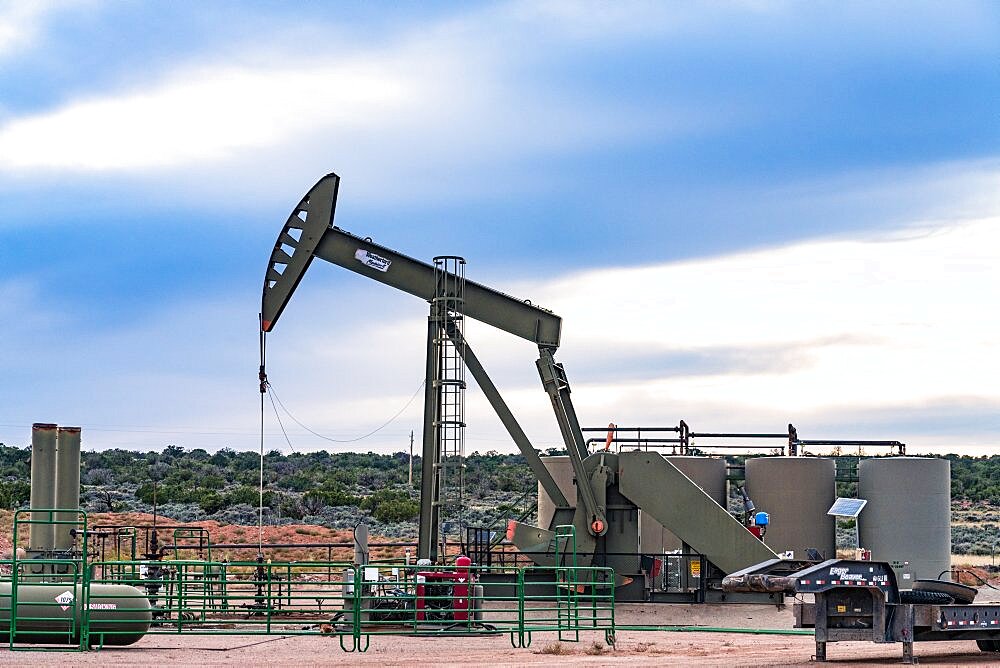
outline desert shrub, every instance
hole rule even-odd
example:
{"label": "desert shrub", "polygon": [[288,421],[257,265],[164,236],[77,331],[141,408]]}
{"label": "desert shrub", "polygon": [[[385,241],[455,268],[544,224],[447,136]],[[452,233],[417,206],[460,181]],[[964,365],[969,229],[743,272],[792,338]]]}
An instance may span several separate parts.
{"label": "desert shrub", "polygon": [[278,509],[282,520],[289,519],[300,520],[303,516],[303,509],[301,504],[297,498],[293,496],[282,495],[278,502]]}
{"label": "desert shrub", "polygon": [[386,523],[393,522],[398,522],[415,518],[419,513],[419,504],[410,498],[388,500],[380,503],[372,510],[372,514],[378,521]]}
{"label": "desert shrub", "polygon": [[[259,489],[245,485],[242,485],[225,492],[225,505],[229,506],[246,505],[256,506],[259,502]],[[265,505],[267,501],[265,498]]]}
{"label": "desert shrub", "polygon": [[0,481],[0,507],[5,508],[15,508],[27,504],[30,497],[30,484],[20,480],[14,480],[12,481]]}
{"label": "desert shrub", "polygon": [[166,517],[179,522],[188,522],[197,521],[205,518],[205,513],[197,504],[181,503],[170,503],[158,506],[157,510],[159,515]]}
{"label": "desert shrub", "polygon": [[110,469],[101,467],[90,470],[83,471],[81,475],[81,482],[86,485],[105,486],[110,485],[114,483],[114,474]]}
{"label": "desert shrub", "polygon": [[982,555],[991,553],[995,545],[1000,544],[1000,527],[993,523],[986,523],[975,525],[957,525],[952,527],[952,553],[957,554],[973,554]]}
{"label": "desert shrub", "polygon": [[408,492],[401,490],[382,489],[362,500],[359,506],[365,510],[369,510],[374,518],[380,522],[397,522],[411,519],[417,516],[419,512],[419,504],[411,498]]}
{"label": "desert shrub", "polygon": [[302,503],[307,510],[315,513],[325,507],[337,507],[357,505],[360,501],[359,498],[349,493],[337,484],[328,482],[319,488],[311,490],[305,493],[302,498]]}
{"label": "desert shrub", "polygon": [[257,509],[248,504],[239,504],[219,511],[213,514],[210,518],[216,520],[221,524],[240,525],[256,525],[258,520]]}
{"label": "desert shrub", "polygon": [[210,515],[222,510],[226,505],[225,499],[220,495],[214,492],[208,492],[203,494],[198,504],[201,509],[206,513]]}

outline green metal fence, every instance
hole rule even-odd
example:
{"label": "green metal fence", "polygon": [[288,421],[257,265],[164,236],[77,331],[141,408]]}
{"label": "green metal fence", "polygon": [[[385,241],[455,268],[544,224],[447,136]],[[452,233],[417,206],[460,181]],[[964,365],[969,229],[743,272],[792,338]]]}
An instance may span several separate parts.
{"label": "green metal fence", "polygon": [[[279,635],[336,635],[344,652],[367,652],[372,636],[452,636],[507,635],[514,647],[530,647],[533,633],[553,632],[563,641],[578,642],[582,631],[603,633],[609,645],[615,642],[614,590],[615,574],[611,568],[577,567],[573,527],[559,527],[555,541],[556,567],[479,567],[464,558],[449,566],[420,566],[404,563],[380,562],[362,566],[335,561],[275,562],[261,558],[253,561],[90,559],[83,539],[81,551],[16,556],[18,531],[35,523],[72,528],[78,537],[87,535],[87,513],[34,509],[17,511],[14,518],[14,559],[0,563],[0,635],[6,634],[10,649],[84,650],[109,644],[129,644],[144,634]],[[197,530],[174,535],[204,545],[203,535]],[[135,533],[124,536],[134,550]]]}
{"label": "green metal fence", "polygon": [[364,566],[333,562],[302,562],[110,561],[91,563],[88,578],[89,584],[129,584],[137,589],[135,597],[149,600],[153,606],[153,624],[148,633],[239,635],[275,634],[290,635],[337,635],[344,651],[367,651],[372,636],[413,635],[508,635],[514,647],[528,647],[534,632],[555,632],[564,641],[579,641],[581,630],[603,632],[608,643],[614,643],[614,574],[611,569],[590,567],[524,568],[514,578],[492,577],[507,572],[501,568],[375,564]]}
{"label": "green metal fence", "polygon": [[85,541],[81,552],[71,550],[61,553],[34,554],[26,550],[24,558],[18,559],[21,528],[43,525],[59,528],[66,528],[85,536],[87,528],[87,513],[83,511],[59,509],[21,509],[15,511],[13,521],[12,559],[4,564],[10,571],[7,587],[0,579],[0,608],[7,611],[6,617],[0,617],[0,635],[6,634],[9,650],[85,650],[89,644],[89,584],[84,566],[87,558]]}
{"label": "green metal fence", "polygon": [[354,582],[353,567],[342,563],[322,562],[291,562],[273,563],[250,561],[228,562],[184,561],[93,562],[90,566],[90,584],[125,584],[136,588],[135,597],[148,600],[152,607],[153,624],[148,633],[180,633],[237,635],[278,633],[292,635],[324,632],[319,626],[332,620],[350,599],[345,593],[345,586]]}

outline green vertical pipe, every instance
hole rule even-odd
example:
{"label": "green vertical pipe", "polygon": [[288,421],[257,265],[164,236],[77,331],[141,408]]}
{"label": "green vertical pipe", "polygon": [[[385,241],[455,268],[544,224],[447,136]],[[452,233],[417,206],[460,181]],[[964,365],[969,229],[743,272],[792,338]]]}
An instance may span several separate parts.
{"label": "green vertical pipe", "polygon": [[[55,505],[56,450],[57,444],[57,424],[35,423],[32,428],[31,476],[30,507],[34,509],[52,509]],[[29,526],[29,552],[47,552],[52,550],[54,538],[53,525],[48,523],[51,519],[48,512],[33,512],[30,517],[32,522]]]}
{"label": "green vertical pipe", "polygon": [[54,529],[54,550],[61,552],[71,549],[74,542],[72,531],[78,516],[80,497],[81,453],[81,427],[59,427],[55,467],[55,503],[53,507],[71,512],[56,513],[56,519],[67,524],[55,524]]}

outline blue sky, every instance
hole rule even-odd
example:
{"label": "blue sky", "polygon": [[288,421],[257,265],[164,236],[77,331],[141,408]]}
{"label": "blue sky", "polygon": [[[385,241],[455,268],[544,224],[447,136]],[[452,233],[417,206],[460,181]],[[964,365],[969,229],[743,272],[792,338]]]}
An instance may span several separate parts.
{"label": "blue sky", "polygon": [[[470,277],[545,304],[565,317],[565,360],[585,423],[697,423],[701,429],[779,429],[790,420],[808,437],[899,438],[918,448],[984,452],[1000,445],[1000,390],[993,389],[1000,327],[995,315],[1000,209],[1000,8],[996,3],[578,2],[424,3],[80,2],[0,2],[0,297],[9,315],[1,335],[0,442],[24,444],[34,420],[82,424],[87,447],[256,447],[256,316],[266,256],[287,213],[318,176],[333,170],[343,177],[337,224],[421,259],[452,252],[468,258]],[[289,408],[317,430],[342,439],[365,433],[401,408],[422,380],[422,306],[329,266],[314,265],[272,339],[271,377]],[[541,447],[559,439],[533,371],[531,350],[472,328],[484,356]],[[470,394],[469,443],[479,450],[510,447],[474,389]],[[393,450],[420,424],[419,400],[385,431],[350,447]],[[293,429],[293,444],[304,450],[327,445]]]}

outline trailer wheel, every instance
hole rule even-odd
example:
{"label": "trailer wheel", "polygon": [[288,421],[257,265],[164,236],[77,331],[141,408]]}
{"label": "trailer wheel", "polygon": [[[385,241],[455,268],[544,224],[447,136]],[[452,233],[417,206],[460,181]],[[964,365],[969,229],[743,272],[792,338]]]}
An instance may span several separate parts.
{"label": "trailer wheel", "polygon": [[976,641],[979,649],[984,652],[1000,652],[1000,640],[994,639],[979,639]]}
{"label": "trailer wheel", "polygon": [[914,590],[904,590],[899,593],[901,603],[906,604],[921,604],[944,605],[953,603],[954,599],[949,595],[941,592]]}
{"label": "trailer wheel", "polygon": [[913,582],[913,591],[930,591],[943,593],[952,597],[956,603],[965,604],[972,604],[978,593],[977,589],[962,584],[939,580],[933,580],[924,579]]}

